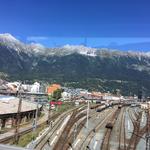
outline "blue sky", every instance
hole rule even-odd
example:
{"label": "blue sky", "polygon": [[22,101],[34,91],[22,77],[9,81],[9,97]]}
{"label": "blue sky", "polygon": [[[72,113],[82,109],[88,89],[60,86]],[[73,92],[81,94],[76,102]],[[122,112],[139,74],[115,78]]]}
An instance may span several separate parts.
{"label": "blue sky", "polygon": [[[149,18],[150,10],[150,0],[0,0],[0,33],[10,33],[25,42],[38,42],[50,47],[55,46],[66,44],[81,44],[85,43],[85,36],[87,39],[87,45],[95,47],[100,46],[117,47],[121,45],[125,45],[129,43],[134,43],[135,45],[141,43],[140,47],[142,48],[143,43],[148,45],[148,46],[143,48],[147,49],[149,45],[146,43],[150,43],[150,16]],[[126,49],[126,47],[122,47],[122,49]]]}

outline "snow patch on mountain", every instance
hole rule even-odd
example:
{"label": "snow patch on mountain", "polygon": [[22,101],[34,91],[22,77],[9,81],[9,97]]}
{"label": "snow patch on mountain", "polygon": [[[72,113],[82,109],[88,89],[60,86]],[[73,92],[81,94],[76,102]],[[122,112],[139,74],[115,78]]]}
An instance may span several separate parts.
{"label": "snow patch on mountain", "polygon": [[100,48],[98,49],[97,50],[97,54],[102,57],[122,57],[120,56],[129,57],[137,57],[140,61],[142,57],[146,57],[150,58],[150,52],[143,52],[129,51],[123,51],[110,49],[104,48]]}
{"label": "snow patch on mountain", "polygon": [[5,46],[9,48],[18,52],[18,53],[24,50],[26,50],[26,45],[25,44],[21,42],[10,34],[8,33],[4,33],[6,34],[0,34],[0,44]]}
{"label": "snow patch on mountain", "polygon": [[94,56],[92,57],[96,56],[96,49],[95,48],[87,47],[86,47],[82,45],[67,45],[69,44],[65,45],[61,48],[63,48],[69,51],[76,52],[80,54],[90,56]]}
{"label": "snow patch on mountain", "polygon": [[0,40],[4,42],[18,42],[20,41],[15,38],[15,37],[8,33],[3,33],[5,34],[0,34]]}
{"label": "snow patch on mountain", "polygon": [[40,54],[44,54],[46,48],[41,44],[39,43],[30,43],[32,44],[28,45],[28,48],[32,50],[33,53]]}
{"label": "snow patch on mountain", "polygon": [[10,34],[8,33],[3,33],[5,34],[0,34],[0,44],[5,46],[10,49],[13,50],[17,51],[18,55],[21,52],[23,52],[29,55],[32,55],[33,53],[33,55],[38,53],[39,54],[44,52],[45,47],[42,45],[38,43],[36,43],[26,44],[20,41]]}

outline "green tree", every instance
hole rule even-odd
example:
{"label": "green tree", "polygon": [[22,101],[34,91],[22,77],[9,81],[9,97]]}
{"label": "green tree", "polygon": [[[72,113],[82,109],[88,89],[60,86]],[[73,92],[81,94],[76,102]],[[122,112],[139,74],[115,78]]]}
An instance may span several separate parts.
{"label": "green tree", "polygon": [[52,101],[53,98],[52,95],[48,95],[48,100],[49,102]]}
{"label": "green tree", "polygon": [[64,91],[61,89],[57,89],[57,90],[53,92],[52,98],[56,101],[58,101],[61,97],[61,93]]}

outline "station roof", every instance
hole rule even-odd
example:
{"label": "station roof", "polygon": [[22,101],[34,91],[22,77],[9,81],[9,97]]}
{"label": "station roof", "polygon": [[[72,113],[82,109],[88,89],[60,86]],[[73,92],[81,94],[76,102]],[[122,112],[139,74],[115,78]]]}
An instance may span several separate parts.
{"label": "station roof", "polygon": [[[0,115],[6,114],[17,113],[18,109],[19,99],[17,98],[13,98],[11,99],[4,99],[0,100]],[[21,112],[25,112],[35,110],[37,108],[37,104],[33,103],[28,101],[22,100],[22,103]]]}

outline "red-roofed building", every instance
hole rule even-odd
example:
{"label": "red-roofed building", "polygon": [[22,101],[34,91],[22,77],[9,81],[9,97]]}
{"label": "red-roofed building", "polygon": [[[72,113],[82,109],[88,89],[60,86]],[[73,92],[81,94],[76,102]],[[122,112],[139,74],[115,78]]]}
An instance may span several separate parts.
{"label": "red-roofed building", "polygon": [[58,84],[53,84],[47,88],[47,91],[48,95],[52,95],[55,90],[56,92],[56,90],[61,88],[62,87]]}

